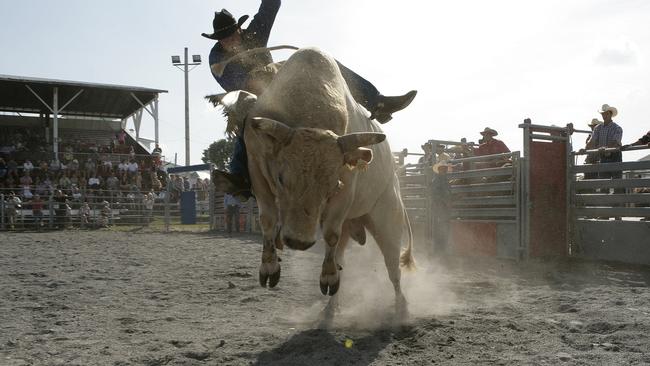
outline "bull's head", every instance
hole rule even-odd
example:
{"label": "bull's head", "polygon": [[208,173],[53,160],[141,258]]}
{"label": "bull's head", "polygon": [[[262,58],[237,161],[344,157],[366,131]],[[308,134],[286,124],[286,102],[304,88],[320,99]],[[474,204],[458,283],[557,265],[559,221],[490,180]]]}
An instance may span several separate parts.
{"label": "bull's head", "polygon": [[281,235],[285,244],[292,249],[306,250],[316,242],[316,235],[323,211],[328,201],[343,188],[340,179],[343,172],[360,164],[368,164],[372,159],[372,150],[363,147],[383,142],[386,135],[379,133],[356,133],[339,136],[328,130],[305,128],[292,128],[280,122],[265,118],[253,118],[250,126],[267,137],[275,153],[275,159],[268,161],[272,188],[276,196],[276,204],[278,208],[282,227]]}

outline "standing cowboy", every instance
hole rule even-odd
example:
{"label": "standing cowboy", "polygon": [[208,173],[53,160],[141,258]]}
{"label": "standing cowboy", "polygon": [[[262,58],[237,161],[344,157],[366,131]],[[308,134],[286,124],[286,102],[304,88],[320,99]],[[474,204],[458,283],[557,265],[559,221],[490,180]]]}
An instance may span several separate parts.
{"label": "standing cowboy", "polygon": [[[611,119],[617,115],[617,109],[607,104],[603,104],[599,112],[603,118],[603,123],[595,126],[591,137],[587,143],[587,149],[599,149],[599,163],[609,163],[622,162],[622,151],[606,152],[605,148],[621,148],[623,129]],[[610,172],[599,172],[599,178],[606,179],[619,179],[623,176],[621,171],[612,171]],[[626,189],[616,188],[613,193],[624,193]]]}

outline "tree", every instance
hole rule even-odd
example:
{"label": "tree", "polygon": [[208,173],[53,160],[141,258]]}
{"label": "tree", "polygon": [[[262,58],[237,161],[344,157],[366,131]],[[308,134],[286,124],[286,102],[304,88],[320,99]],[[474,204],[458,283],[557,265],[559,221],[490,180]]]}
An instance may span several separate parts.
{"label": "tree", "polygon": [[205,163],[213,163],[218,170],[227,170],[226,167],[227,167],[233,152],[234,146],[234,141],[231,139],[220,139],[210,144],[208,148],[203,151],[202,161]]}

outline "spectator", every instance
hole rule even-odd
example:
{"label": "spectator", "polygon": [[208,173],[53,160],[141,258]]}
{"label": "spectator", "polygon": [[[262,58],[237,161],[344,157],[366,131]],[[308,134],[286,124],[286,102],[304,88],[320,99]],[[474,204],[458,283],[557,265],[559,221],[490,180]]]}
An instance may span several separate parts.
{"label": "spectator", "polygon": [[57,190],[55,193],[53,198],[54,202],[54,208],[55,216],[54,221],[57,228],[62,229],[65,227],[66,217],[66,206],[67,196],[61,190]]}
{"label": "spectator", "polygon": [[443,144],[437,144],[435,148],[435,151],[434,160],[437,164],[451,160],[451,157],[447,154],[445,152],[446,146]]}
{"label": "spectator", "polygon": [[9,225],[10,225],[10,229],[14,230],[17,219],[18,210],[22,208],[22,202],[19,197],[15,195],[13,191],[11,191],[8,196],[7,200],[5,204],[5,211]]}
{"label": "spectator", "polygon": [[158,192],[161,190],[162,186],[162,184],[160,180],[157,175],[158,174],[152,174],[151,177],[151,185],[152,189],[156,192]]}
{"label": "spectator", "polygon": [[41,199],[40,195],[36,194],[30,204],[32,211],[32,216],[37,230],[41,229],[43,225],[43,210],[44,204]]}
{"label": "spectator", "polygon": [[4,159],[0,157],[0,179],[4,178],[8,174],[8,170],[7,165]]}
{"label": "spectator", "polygon": [[68,191],[71,189],[72,185],[70,178],[65,174],[62,174],[59,179],[58,184],[59,188],[65,190],[63,191]]}
{"label": "spectator", "polygon": [[131,160],[135,160],[136,155],[135,152],[134,148],[131,144],[131,146],[129,146],[129,159]]}
{"label": "spectator", "polygon": [[85,163],[84,166],[86,173],[90,175],[94,175],[96,172],[96,164],[94,160],[90,158],[88,158]]}
{"label": "spectator", "polygon": [[28,187],[32,185],[33,183],[33,182],[30,176],[29,171],[25,171],[23,175],[20,179],[19,181],[21,185],[21,187],[27,186]]}
{"label": "spectator", "polygon": [[61,170],[61,162],[57,159],[56,158],[51,160],[49,167],[49,171],[50,171],[56,174],[57,173]]}
{"label": "spectator", "polygon": [[[478,148],[473,148],[472,151],[475,156],[483,156],[506,153],[510,152],[510,149],[500,140],[493,138],[498,135],[497,131],[487,126],[480,134],[483,136],[482,141]],[[476,168],[482,169],[483,168],[492,168],[502,166],[510,162],[509,159],[505,157],[501,159],[496,159],[492,161],[476,163]]]}
{"label": "spectator", "polygon": [[117,135],[118,142],[120,145],[124,145],[126,140],[126,134],[124,130],[120,130]]}
{"label": "spectator", "polygon": [[426,143],[420,146],[424,152],[424,156],[423,156],[418,160],[418,164],[423,165],[429,167],[433,165],[434,163],[435,158],[433,154],[433,148],[431,142]]}
{"label": "spectator", "polygon": [[73,159],[68,165],[68,169],[73,172],[76,173],[79,169],[79,163],[77,159]]}
{"label": "spectator", "polygon": [[34,169],[34,165],[32,163],[28,158],[24,163],[23,166],[23,172],[26,172],[31,174],[32,170]]}
{"label": "spectator", "polygon": [[91,190],[93,195],[97,195],[99,190],[101,187],[101,183],[100,179],[95,175],[97,174],[92,174],[88,180],[88,188]]}
{"label": "spectator", "polygon": [[73,159],[73,148],[71,145],[67,145],[64,149],[64,153],[63,155],[64,159],[63,159],[66,164],[72,161]]}
{"label": "spectator", "polygon": [[[622,162],[622,155],[621,151],[604,151],[608,148],[621,148],[623,129],[611,119],[617,115],[617,109],[606,104],[604,104],[599,112],[603,118],[603,124],[595,126],[591,137],[587,143],[586,149],[599,149],[599,163],[611,163]],[[602,172],[597,176],[602,179],[619,179],[623,176],[621,171],[615,171],[611,172]],[[625,189],[618,188],[613,191],[616,193],[624,193]]]}
{"label": "spectator", "polygon": [[18,165],[14,159],[12,157],[7,164],[7,175],[16,178],[18,178]]}
{"label": "spectator", "polygon": [[91,210],[89,205],[87,201],[84,201],[79,210],[80,222],[80,226],[81,228],[85,228],[90,222],[91,214]]}
{"label": "spectator", "polygon": [[82,195],[83,197],[82,193],[78,187],[79,186],[73,185],[72,188],[72,193],[71,195],[74,201],[78,202],[81,201]]}
{"label": "spectator", "polygon": [[432,183],[432,212],[433,220],[432,224],[433,228],[433,255],[442,255],[447,254],[449,233],[449,225],[451,205],[451,193],[449,181],[447,175],[448,170],[450,167],[446,161],[437,162],[433,167],[434,171]]}
{"label": "spectator", "polygon": [[239,223],[239,215],[240,203],[238,199],[229,193],[224,193],[224,203],[226,214],[226,227],[229,237],[232,233],[233,219],[234,223],[237,234],[240,232]]}
{"label": "spectator", "polygon": [[130,177],[134,177],[138,171],[138,164],[133,158],[128,164],[127,168],[128,176]]}
{"label": "spectator", "polygon": [[102,203],[102,206],[98,220],[98,225],[101,227],[108,227],[110,222],[110,219],[112,215],[112,210],[111,210],[109,202],[104,200]]}
{"label": "spectator", "polygon": [[153,191],[152,191],[144,195],[143,194],[143,199],[144,211],[145,217],[144,218],[147,225],[151,222],[152,214],[154,206],[155,198]]}
{"label": "spectator", "polygon": [[119,188],[120,183],[118,179],[113,172],[111,174],[106,180],[106,187],[108,190],[112,201],[112,199],[116,194],[120,187]]}
{"label": "spectator", "polygon": [[483,141],[478,148],[474,148],[473,151],[475,156],[482,156],[506,153],[510,152],[510,149],[500,140],[493,138],[498,135],[497,131],[489,127],[487,127],[480,133],[483,137]]}

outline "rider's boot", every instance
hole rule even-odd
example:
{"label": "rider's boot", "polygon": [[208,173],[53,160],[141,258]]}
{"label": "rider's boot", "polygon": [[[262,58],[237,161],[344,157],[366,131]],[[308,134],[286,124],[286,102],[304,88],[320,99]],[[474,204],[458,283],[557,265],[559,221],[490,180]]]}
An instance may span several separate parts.
{"label": "rider's boot", "polygon": [[417,94],[417,90],[413,90],[401,96],[386,96],[380,95],[375,110],[372,112],[371,119],[375,119],[382,124],[392,120],[392,114],[405,108],[411,103]]}

